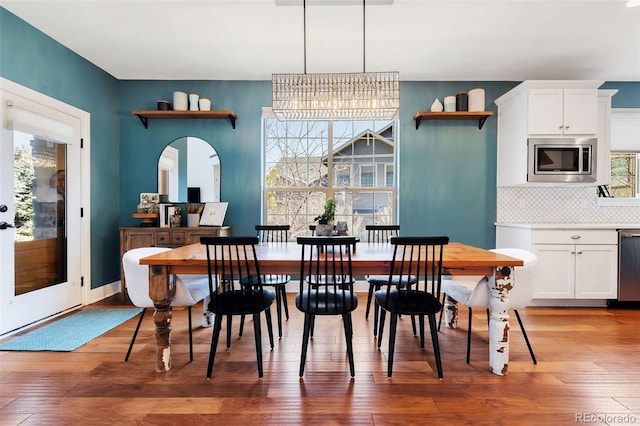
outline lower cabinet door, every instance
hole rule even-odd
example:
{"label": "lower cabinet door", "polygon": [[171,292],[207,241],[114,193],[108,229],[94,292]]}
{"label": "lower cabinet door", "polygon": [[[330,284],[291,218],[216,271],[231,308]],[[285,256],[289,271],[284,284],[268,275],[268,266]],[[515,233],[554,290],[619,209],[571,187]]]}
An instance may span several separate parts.
{"label": "lower cabinet door", "polygon": [[576,278],[575,299],[617,299],[617,245],[576,245]]}
{"label": "lower cabinet door", "polygon": [[538,257],[538,278],[536,287],[533,298],[564,299],[574,298],[575,294],[575,288],[574,284],[575,280],[575,245],[549,244],[538,244],[533,246],[535,255]]}

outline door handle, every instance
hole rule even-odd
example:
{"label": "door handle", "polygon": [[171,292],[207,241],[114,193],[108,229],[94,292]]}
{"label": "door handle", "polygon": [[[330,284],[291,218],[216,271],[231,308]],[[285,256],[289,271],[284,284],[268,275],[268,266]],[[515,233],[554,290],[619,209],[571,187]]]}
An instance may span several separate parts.
{"label": "door handle", "polygon": [[1,221],[0,224],[0,230],[4,230],[8,228],[15,228],[15,226],[4,221]]}

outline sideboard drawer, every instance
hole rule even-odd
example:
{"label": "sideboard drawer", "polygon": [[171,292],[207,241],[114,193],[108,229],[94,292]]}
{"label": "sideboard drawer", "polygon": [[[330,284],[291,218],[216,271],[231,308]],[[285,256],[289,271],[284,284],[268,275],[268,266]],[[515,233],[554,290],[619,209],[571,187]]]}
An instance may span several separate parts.
{"label": "sideboard drawer", "polygon": [[184,232],[178,232],[175,231],[171,232],[171,245],[174,246],[181,246],[185,245],[186,237],[186,233]]}
{"label": "sideboard drawer", "polygon": [[167,247],[171,246],[171,240],[170,233],[168,232],[157,232],[156,235],[156,246],[161,247]]}

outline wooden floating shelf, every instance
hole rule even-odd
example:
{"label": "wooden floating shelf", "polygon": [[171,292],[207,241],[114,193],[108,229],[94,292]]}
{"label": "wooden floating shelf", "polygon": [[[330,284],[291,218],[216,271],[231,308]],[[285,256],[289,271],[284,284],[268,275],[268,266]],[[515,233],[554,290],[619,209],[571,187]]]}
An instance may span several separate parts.
{"label": "wooden floating shelf", "polygon": [[235,129],[237,116],[233,110],[222,110],[200,111],[186,111],[164,110],[133,110],[131,113],[139,117],[145,128],[148,128],[148,120],[151,119],[229,119],[233,129]]}
{"label": "wooden floating shelf", "polygon": [[487,118],[493,115],[493,112],[489,111],[473,112],[462,111],[454,112],[431,112],[424,111],[415,113],[414,118],[416,122],[416,130],[418,129],[422,120],[479,120],[478,128],[481,130]]}

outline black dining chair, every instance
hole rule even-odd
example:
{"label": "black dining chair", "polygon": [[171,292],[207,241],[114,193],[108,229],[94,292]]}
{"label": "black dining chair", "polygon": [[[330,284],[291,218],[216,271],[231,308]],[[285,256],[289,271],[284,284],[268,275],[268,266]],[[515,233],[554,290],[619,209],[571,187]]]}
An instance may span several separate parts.
{"label": "black dining chair", "polygon": [[[367,232],[367,239],[368,243],[389,243],[390,239],[399,235],[400,225],[366,225],[365,228]],[[380,275],[367,275],[365,278],[369,285],[365,315],[365,319],[368,320],[373,294],[377,290],[388,281],[388,276]],[[374,308],[374,336],[377,336],[377,330],[379,311],[377,305]]]}
{"label": "black dining chair", "polygon": [[[449,237],[443,236],[435,237],[393,237],[390,241],[394,248],[387,282],[384,287],[375,292],[376,303],[381,307],[379,324],[378,341],[378,348],[381,348],[386,312],[390,313],[389,347],[388,362],[388,377],[392,376],[397,321],[399,315],[418,316],[420,326],[420,346],[424,349],[424,317],[428,316],[437,370],[439,379],[443,377],[438,338],[436,314],[443,308],[440,300],[442,273],[443,248],[449,241]],[[411,283],[406,286],[401,286],[402,281]]]}
{"label": "black dining chair", "polygon": [[[274,288],[276,295],[276,303],[279,339],[282,337],[282,307],[284,309],[286,320],[289,320],[289,314],[286,290],[286,286],[290,280],[290,276],[285,274],[266,274],[261,276],[263,286],[270,286]],[[256,225],[257,237],[261,243],[274,243],[283,244],[288,241],[288,233],[290,229],[290,225]],[[242,336],[244,325],[244,315],[241,320],[239,335]],[[241,284],[245,285],[250,282],[248,277],[242,277]]]}
{"label": "black dining chair", "polygon": [[[262,342],[260,314],[265,313],[271,349],[273,350],[274,344],[270,307],[276,296],[273,290],[265,288],[261,280],[260,269],[255,247],[258,242],[258,237],[201,237],[201,244],[206,245],[207,262],[210,299],[209,306],[209,311],[215,315],[207,374],[207,378],[211,378],[222,323],[223,315],[228,317],[227,325],[230,326],[232,316],[252,315],[253,319],[258,371],[259,378],[263,378],[262,353]],[[248,277],[250,285],[243,285],[239,283],[241,277]],[[230,330],[227,330],[227,339],[229,339]]]}
{"label": "black dining chair", "polygon": [[317,315],[342,315],[351,377],[355,376],[352,338],[353,330],[351,313],[357,308],[358,300],[354,290],[354,280],[352,272],[352,248],[356,242],[356,238],[344,236],[330,237],[298,237],[296,242],[302,246],[299,283],[299,292],[296,297],[296,308],[304,313],[304,326],[299,376],[303,377],[309,340],[312,335]]}

